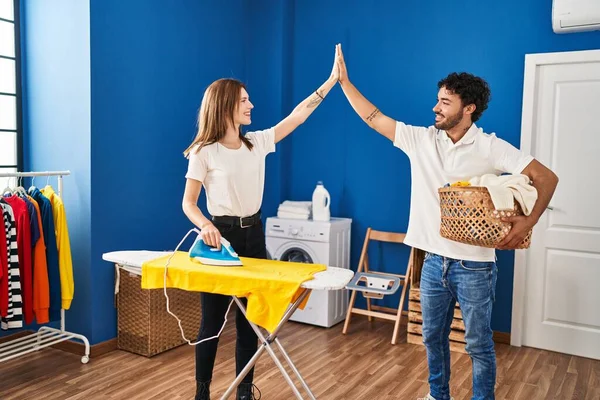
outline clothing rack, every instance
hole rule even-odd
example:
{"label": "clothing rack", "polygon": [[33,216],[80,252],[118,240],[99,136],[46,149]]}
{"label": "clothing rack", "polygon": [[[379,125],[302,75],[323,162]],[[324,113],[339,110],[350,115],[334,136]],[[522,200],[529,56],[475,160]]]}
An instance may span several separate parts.
{"label": "clothing rack", "polygon": [[[90,345],[88,339],[83,335],[65,331],[65,310],[61,308],[60,329],[45,326],[41,326],[38,331],[32,334],[12,340],[6,342],[0,343],[0,362],[6,361],[56,344],[65,341],[75,338],[81,340],[85,346],[85,353],[80,360],[84,364],[89,363]],[[45,176],[49,177],[54,176],[58,176],[58,194],[62,199],[63,180],[63,176],[70,175],[70,171],[47,171],[43,172],[0,172],[0,177],[34,177]]]}

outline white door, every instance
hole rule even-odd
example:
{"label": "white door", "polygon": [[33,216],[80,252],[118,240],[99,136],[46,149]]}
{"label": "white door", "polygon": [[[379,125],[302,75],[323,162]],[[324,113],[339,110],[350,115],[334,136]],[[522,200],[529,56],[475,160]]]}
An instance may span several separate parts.
{"label": "white door", "polygon": [[526,60],[521,147],[550,168],[559,176],[560,181],[550,206],[534,229],[531,249],[517,252],[515,263],[515,286],[513,302],[513,328],[510,339],[513,344],[546,349],[600,360],[600,50],[588,51],[527,55]]}

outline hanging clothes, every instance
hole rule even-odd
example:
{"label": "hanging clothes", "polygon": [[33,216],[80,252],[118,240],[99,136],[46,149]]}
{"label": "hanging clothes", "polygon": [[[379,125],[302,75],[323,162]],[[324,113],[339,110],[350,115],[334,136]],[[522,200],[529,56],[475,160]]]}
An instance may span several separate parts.
{"label": "hanging clothes", "polygon": [[[46,274],[45,280],[47,281],[47,270],[40,270],[36,271],[35,262],[35,250],[42,237],[41,229],[38,222],[38,213],[37,204],[33,204],[35,200],[27,196],[26,192],[17,191],[15,194],[26,203],[30,221],[31,245],[32,253],[31,257],[32,279],[32,305],[33,315],[38,323],[48,323],[48,312],[47,307],[43,311],[40,297],[43,297],[46,292],[47,294],[47,287],[45,292],[43,286],[44,282],[43,274]],[[37,320],[38,313],[42,318],[42,322]],[[42,249],[42,253],[46,252]]]}
{"label": "hanging clothes", "polygon": [[8,316],[1,319],[0,328],[4,330],[14,328],[21,328],[23,325],[23,314],[22,297],[17,240],[17,233],[14,215],[12,208],[5,202],[3,198],[0,198],[0,206],[2,207],[6,238],[7,240],[7,251],[9,266],[8,270],[10,287],[8,309]]}
{"label": "hanging clothes", "polygon": [[51,186],[47,186],[40,191],[51,201],[54,221],[58,254],[58,260],[60,275],[61,290],[62,308],[66,310],[70,308],[74,293],[74,285],[70,244],[66,215],[62,200],[55,192]]}
{"label": "hanging clothes", "polygon": [[61,286],[58,257],[57,242],[55,230],[54,219],[51,201],[45,196],[44,196],[38,188],[31,187],[28,192],[39,205],[42,219],[42,235],[44,238],[46,249],[45,253],[49,286],[49,317],[50,321],[56,321],[61,319],[61,308],[62,304],[61,297]]}
{"label": "hanging clothes", "polygon": [[49,322],[49,307],[50,303],[48,270],[47,269],[46,248],[45,239],[43,233],[43,227],[41,211],[37,202],[34,198],[29,196],[28,198],[35,208],[36,223],[39,234],[39,238],[35,244],[33,250],[33,309],[36,321],[39,325]]}
{"label": "hanging clothes", "polygon": [[32,249],[34,248],[41,234],[38,227],[37,220],[37,212],[33,204],[28,197],[28,196],[17,193],[17,197],[23,200],[26,204],[27,210],[29,217],[29,225],[31,248]]}
{"label": "hanging clothes", "polygon": [[10,282],[8,270],[8,266],[9,254],[7,248],[7,239],[3,213],[3,209],[0,208],[0,213],[3,217],[1,226],[0,227],[0,316],[5,318],[8,316],[8,312],[10,287]]}
{"label": "hanging clothes", "polygon": [[[8,299],[7,314],[6,318],[13,317],[13,289],[18,286],[19,294],[20,297],[20,276],[18,282],[14,283],[13,272],[12,268],[15,267],[18,272],[18,255],[15,241],[13,250],[13,240],[17,240],[11,236],[14,225],[14,219],[12,209],[9,205],[0,198],[0,211],[3,216],[3,221],[2,228],[4,232],[6,240],[6,253],[8,272],[7,271]],[[14,233],[16,236],[16,228]],[[13,259],[13,251],[15,259]],[[14,261],[17,264],[13,264]]]}
{"label": "hanging clothes", "polygon": [[20,276],[21,280],[22,304],[24,320],[25,324],[30,324],[33,320],[33,295],[32,272],[31,257],[32,253],[31,242],[30,222],[29,215],[25,201],[17,196],[14,195],[2,198],[12,207],[16,226]]}

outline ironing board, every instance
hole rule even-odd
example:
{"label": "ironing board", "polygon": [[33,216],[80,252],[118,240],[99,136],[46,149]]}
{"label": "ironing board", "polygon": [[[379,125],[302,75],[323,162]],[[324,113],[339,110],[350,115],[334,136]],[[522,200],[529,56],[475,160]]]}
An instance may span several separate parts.
{"label": "ironing board", "polygon": [[[273,342],[281,352],[285,360],[299,380],[311,400],[316,399],[305,381],[278,339],[279,332],[299,306],[312,290],[340,290],[345,288],[354,275],[353,271],[346,269],[334,267],[329,267],[324,271],[314,274],[314,279],[302,283],[301,287],[302,291],[295,301],[289,305],[287,310],[274,330],[266,336],[262,332],[258,326],[250,321],[249,323],[257,335],[261,343],[253,357],[235,379],[221,398],[221,400],[227,399],[256,363],[263,352],[267,351],[279,369],[288,384],[298,399],[303,399],[300,393],[289,375],[273,350],[272,346]],[[170,252],[142,251],[116,251],[102,254],[103,260],[114,263],[119,267],[134,273],[141,274],[142,264],[148,261],[170,254]],[[233,296],[234,301],[246,317],[246,309],[239,297]],[[176,268],[175,264],[168,268]]]}

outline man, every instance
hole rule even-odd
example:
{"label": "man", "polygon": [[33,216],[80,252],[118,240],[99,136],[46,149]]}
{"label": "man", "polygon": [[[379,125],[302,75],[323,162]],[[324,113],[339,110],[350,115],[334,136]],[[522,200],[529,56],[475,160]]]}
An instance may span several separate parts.
{"label": "man", "polygon": [[459,302],[465,324],[466,349],[472,359],[473,375],[473,399],[494,399],[494,389],[496,378],[496,361],[491,326],[492,305],[494,300],[497,270],[495,262],[495,250],[447,240],[440,235],[440,215],[438,189],[446,184],[492,173],[498,175],[505,172],[528,175],[538,193],[538,199],[530,215],[504,219],[512,224],[512,230],[497,248],[515,249],[547,208],[558,182],[557,176],[538,161],[493,134],[486,134],[474,124],[487,107],[490,96],[489,87],[483,79],[467,73],[453,73],[439,82],[438,100],[434,107],[435,125],[427,128],[410,126],[385,116],[350,83],[340,44],[336,49],[340,72],[339,81],[343,91],[354,110],[371,128],[388,138],[410,158],[412,179],[410,217],[405,243],[426,252],[420,284],[421,303],[423,319],[423,340],[427,351],[430,392],[427,399],[444,400],[450,399],[449,387],[450,371],[449,336],[455,302]]}

